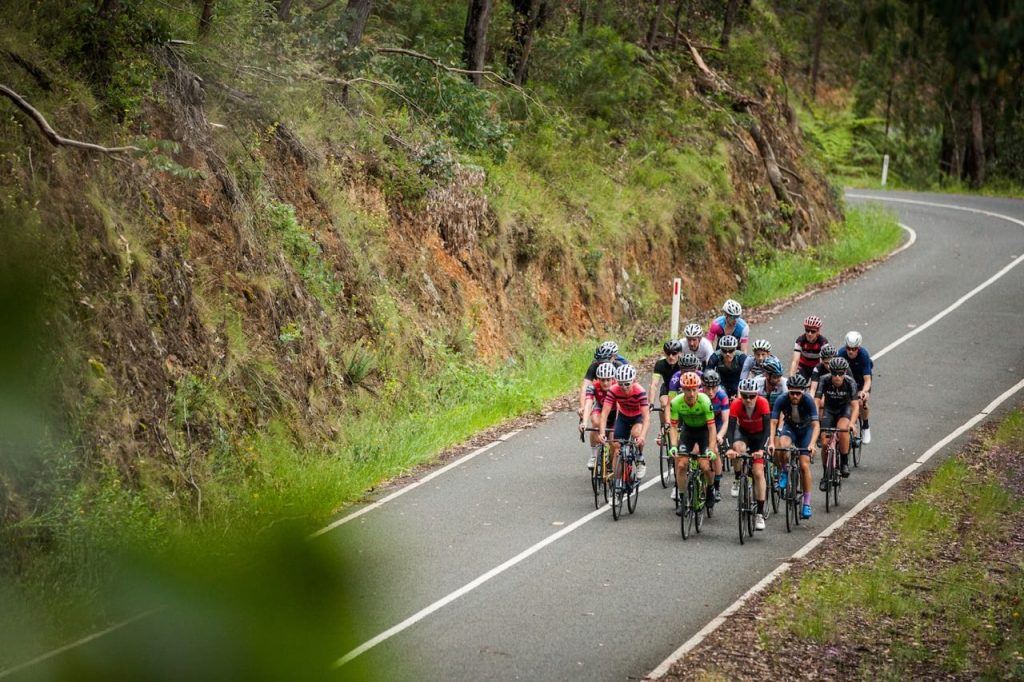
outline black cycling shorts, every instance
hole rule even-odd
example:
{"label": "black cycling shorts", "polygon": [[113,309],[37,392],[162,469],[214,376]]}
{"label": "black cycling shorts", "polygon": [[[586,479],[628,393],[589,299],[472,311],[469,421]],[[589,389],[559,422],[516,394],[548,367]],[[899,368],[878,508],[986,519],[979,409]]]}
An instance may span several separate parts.
{"label": "black cycling shorts", "polygon": [[693,456],[692,452],[695,445],[699,446],[697,457],[703,457],[707,453],[710,435],[709,428],[705,425],[698,427],[693,427],[683,424],[680,433],[680,446],[678,454],[685,456]]}
{"label": "black cycling shorts", "polygon": [[837,428],[837,424],[840,419],[845,418],[849,419],[852,415],[852,404],[848,403],[841,408],[834,410],[825,407],[820,414],[820,425],[822,429],[829,428]]}

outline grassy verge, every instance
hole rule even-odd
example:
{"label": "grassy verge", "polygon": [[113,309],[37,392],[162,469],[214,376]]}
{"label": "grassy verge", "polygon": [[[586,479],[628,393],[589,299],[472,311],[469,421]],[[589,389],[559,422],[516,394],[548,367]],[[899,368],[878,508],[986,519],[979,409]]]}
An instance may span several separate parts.
{"label": "grassy verge", "polygon": [[811,286],[825,281],[848,268],[886,254],[899,244],[902,234],[894,213],[879,206],[848,208],[846,224],[837,230],[830,242],[804,253],[772,252],[756,259],[748,266],[748,278],[740,299],[746,307],[760,306],[802,291]]}
{"label": "grassy verge", "polygon": [[920,679],[948,675],[997,679],[1019,678],[1024,672],[1024,546],[1019,528],[1024,518],[1024,491],[1019,476],[1008,483],[998,474],[1016,467],[1024,447],[1024,412],[1018,411],[1003,422],[989,442],[945,462],[908,500],[892,505],[872,545],[859,551],[866,561],[845,561],[806,572],[797,579],[784,581],[765,603],[766,618],[760,634],[762,641],[783,641],[779,637],[796,638],[799,642],[843,652],[845,671],[853,678]]}
{"label": "grassy verge", "polygon": [[997,180],[989,183],[980,188],[972,188],[968,185],[959,181],[949,181],[941,183],[922,184],[904,183],[891,178],[884,188],[881,184],[879,178],[866,176],[841,176],[835,181],[842,186],[859,189],[882,190],[900,190],[1011,198],[1024,199],[1024,186],[1003,180]]}

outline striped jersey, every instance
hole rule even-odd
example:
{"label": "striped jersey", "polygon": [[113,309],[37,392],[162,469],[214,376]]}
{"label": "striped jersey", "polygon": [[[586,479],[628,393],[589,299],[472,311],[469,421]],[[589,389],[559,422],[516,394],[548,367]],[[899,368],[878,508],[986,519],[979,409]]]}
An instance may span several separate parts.
{"label": "striped jersey", "polygon": [[613,411],[617,409],[619,413],[627,417],[634,417],[640,415],[648,403],[647,393],[638,382],[633,382],[627,391],[618,384],[614,384],[604,397],[603,406],[610,406]]}

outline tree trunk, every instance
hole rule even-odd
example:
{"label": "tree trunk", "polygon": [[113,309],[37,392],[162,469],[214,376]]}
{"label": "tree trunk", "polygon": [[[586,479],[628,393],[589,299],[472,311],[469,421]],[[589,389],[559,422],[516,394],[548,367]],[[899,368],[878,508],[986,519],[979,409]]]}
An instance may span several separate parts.
{"label": "tree trunk", "polygon": [[818,8],[815,21],[816,24],[813,30],[812,46],[811,47],[812,57],[810,69],[810,96],[812,101],[816,99],[816,95],[817,85],[820,74],[820,58],[823,42],[822,38],[824,30],[824,23],[826,15],[827,5],[827,0],[819,0]]}
{"label": "tree trunk", "polygon": [[589,0],[579,0],[578,11],[578,31],[581,35],[585,31],[587,22],[589,5]]}
{"label": "tree trunk", "polygon": [[673,31],[673,37],[671,47],[673,51],[677,48],[679,37],[680,22],[683,8],[686,0],[678,0],[674,14]]}
{"label": "tree trunk", "polygon": [[973,80],[974,86],[971,97],[970,106],[970,123],[972,162],[970,170],[970,185],[976,189],[981,187],[985,180],[985,155],[983,123],[978,79],[976,75]]}
{"label": "tree trunk", "polygon": [[279,0],[277,7],[277,14],[279,21],[288,22],[290,18],[290,11],[293,1],[294,0]]}
{"label": "tree trunk", "polygon": [[511,0],[513,12],[511,35],[511,41],[506,52],[506,65],[516,84],[521,85],[526,81],[527,64],[532,45],[535,28],[539,18],[541,0]]}
{"label": "tree trunk", "polygon": [[739,5],[739,0],[728,0],[726,5],[722,31],[720,41],[720,45],[723,49],[728,48],[731,34],[735,21]]}
{"label": "tree trunk", "polygon": [[[470,0],[468,8],[463,40],[463,60],[468,70],[475,71],[483,70],[486,52],[486,36],[492,5],[492,0]],[[478,73],[467,74],[467,76],[478,87],[482,82],[482,75]]]}
{"label": "tree trunk", "polygon": [[348,49],[353,49],[359,45],[369,17],[372,8],[373,0],[349,0],[345,12],[346,16],[349,21],[346,31]]}
{"label": "tree trunk", "polygon": [[649,23],[646,38],[646,44],[648,51],[653,50],[657,34],[658,25],[666,0],[656,0],[654,6]]}
{"label": "tree trunk", "polygon": [[212,16],[214,8],[215,0],[204,0],[198,27],[198,32],[200,36],[205,36],[208,32],[212,23]]}

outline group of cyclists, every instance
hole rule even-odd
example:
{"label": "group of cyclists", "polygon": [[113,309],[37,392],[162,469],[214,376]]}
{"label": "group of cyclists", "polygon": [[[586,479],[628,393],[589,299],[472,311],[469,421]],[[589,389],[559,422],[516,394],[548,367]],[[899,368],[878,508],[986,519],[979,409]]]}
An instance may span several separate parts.
{"label": "group of cyclists", "polygon": [[[821,318],[812,314],[803,320],[803,332],[795,339],[787,377],[781,361],[766,338],[749,341],[749,328],[738,302],[729,298],[722,307],[722,314],[711,322],[706,334],[699,323],[685,325],[684,338],[665,341],[664,356],[655,363],[648,390],[637,380],[637,369],[621,354],[615,341],[600,344],[580,386],[578,413],[581,432],[589,427],[591,452],[587,466],[592,470],[606,443],[611,442],[611,471],[615,471],[621,443],[631,440],[637,448],[636,477],[643,478],[647,470],[642,448],[651,424],[651,410],[659,413],[662,433],[667,433],[677,481],[685,481],[691,457],[696,458],[707,484],[706,503],[710,508],[721,499],[720,485],[727,466],[735,473],[730,496],[738,496],[741,455],[749,454],[753,462],[754,496],[757,507],[754,528],[764,530],[768,482],[765,476],[765,458],[771,458],[781,473],[776,485],[786,490],[789,452],[800,457],[803,497],[800,506],[801,519],[811,518],[813,445],[824,447],[823,429],[837,429],[841,477],[848,478],[852,426],[859,423],[861,443],[871,443],[868,402],[872,381],[872,360],[859,331],[849,331],[838,348],[823,336]],[[818,489],[826,490],[823,476]]]}

